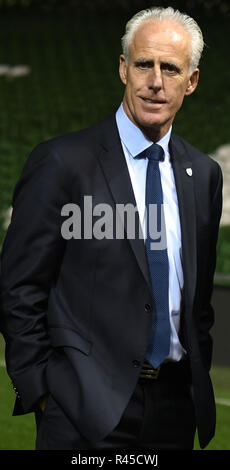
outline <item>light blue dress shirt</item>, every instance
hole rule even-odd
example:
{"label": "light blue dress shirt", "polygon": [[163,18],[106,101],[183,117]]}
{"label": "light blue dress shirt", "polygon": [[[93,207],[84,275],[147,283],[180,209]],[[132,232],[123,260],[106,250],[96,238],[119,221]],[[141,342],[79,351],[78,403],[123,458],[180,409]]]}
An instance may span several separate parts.
{"label": "light blue dress shirt", "polygon": [[[168,132],[157,144],[163,148],[165,156],[164,161],[159,162],[162,186],[166,227],[166,234],[169,264],[169,310],[171,330],[170,343],[170,351],[167,359],[177,361],[181,359],[185,352],[179,340],[181,303],[182,301],[183,277],[181,243],[181,231],[178,204],[175,182],[172,166],[170,160],[169,147],[169,143],[172,127]],[[146,175],[148,159],[135,159],[136,156],[150,146],[153,143],[143,133],[128,117],[125,112],[122,103],[116,114],[116,119],[119,133],[134,193],[139,214],[142,230],[145,238],[145,195]]]}

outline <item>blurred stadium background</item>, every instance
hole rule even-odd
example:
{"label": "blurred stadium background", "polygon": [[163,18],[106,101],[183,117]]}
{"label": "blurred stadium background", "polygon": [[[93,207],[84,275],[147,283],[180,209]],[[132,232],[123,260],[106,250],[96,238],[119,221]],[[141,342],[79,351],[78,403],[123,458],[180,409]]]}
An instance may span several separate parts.
{"label": "blurred stadium background", "polygon": [[[3,242],[10,212],[12,193],[24,163],[30,152],[38,143],[51,137],[83,128],[103,118],[119,106],[123,91],[118,74],[118,58],[121,51],[120,40],[125,24],[129,17],[140,9],[155,5],[173,6],[194,16],[202,28],[207,46],[200,66],[201,74],[199,87],[191,99],[186,99],[174,125],[174,131],[202,150],[220,161],[224,172],[225,192],[224,210],[218,244],[218,253],[213,300],[216,312],[216,323],[213,329],[214,345],[213,366],[211,372],[214,385],[217,405],[217,433],[207,449],[230,450],[230,317],[229,313],[230,297],[230,116],[230,68],[228,63],[230,32],[230,2],[226,0],[149,1],[137,0],[114,0],[110,2],[103,0],[50,0],[46,1],[32,0],[0,0],[0,247]],[[4,364],[4,340],[0,335],[0,449],[34,449],[35,427],[33,415],[11,417],[15,397]],[[196,439],[195,449],[200,449]]]}

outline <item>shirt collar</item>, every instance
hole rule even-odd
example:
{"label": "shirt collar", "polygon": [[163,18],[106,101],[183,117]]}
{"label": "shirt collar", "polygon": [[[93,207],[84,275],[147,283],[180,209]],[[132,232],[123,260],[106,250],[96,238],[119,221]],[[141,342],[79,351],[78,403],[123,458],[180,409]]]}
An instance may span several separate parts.
{"label": "shirt collar", "polygon": [[[116,119],[120,137],[122,142],[125,146],[133,158],[146,149],[151,145],[152,145],[152,141],[146,137],[142,131],[131,121],[125,112],[122,102],[116,113]],[[172,125],[167,133],[156,143],[163,148],[166,158],[169,154],[169,142],[171,135]]]}

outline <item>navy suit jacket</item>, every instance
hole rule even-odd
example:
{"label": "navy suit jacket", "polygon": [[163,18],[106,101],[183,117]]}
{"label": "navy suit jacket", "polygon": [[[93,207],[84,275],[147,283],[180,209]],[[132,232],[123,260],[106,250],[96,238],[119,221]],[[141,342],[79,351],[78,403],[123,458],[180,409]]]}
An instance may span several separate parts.
{"label": "navy suit jacket", "polygon": [[[116,426],[134,390],[145,355],[154,312],[151,286],[143,239],[129,239],[63,239],[61,232],[62,219],[61,210],[66,203],[76,204],[83,209],[84,195],[92,195],[93,204],[106,203],[113,207],[117,204],[136,203],[116,124],[115,115],[111,115],[102,122],[84,130],[56,138],[41,144],[33,151],[26,163],[14,193],[12,221],[3,245],[1,267],[1,299],[3,315],[3,332],[6,343],[6,364],[17,395],[14,414],[26,413],[35,410],[39,399],[45,393],[50,392],[82,435],[93,442],[103,438]],[[216,259],[216,243],[221,212],[222,176],[218,164],[176,135],[171,135],[170,150],[177,191],[181,225],[184,281],[184,306],[181,318],[181,335],[191,366],[194,400],[200,444],[203,448],[213,436],[215,428],[215,402],[209,374],[212,351],[212,342],[209,332],[214,320],[214,314],[210,303]],[[190,177],[186,171],[187,167],[193,169]]]}

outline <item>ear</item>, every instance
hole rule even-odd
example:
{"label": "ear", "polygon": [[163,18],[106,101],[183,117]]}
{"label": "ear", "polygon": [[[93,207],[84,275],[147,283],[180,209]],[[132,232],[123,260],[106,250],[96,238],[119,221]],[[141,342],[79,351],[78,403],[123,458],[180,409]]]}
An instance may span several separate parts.
{"label": "ear", "polygon": [[196,69],[195,69],[191,76],[190,76],[188,84],[186,89],[185,96],[188,96],[192,94],[195,90],[198,84],[199,78],[199,74],[200,72],[198,68]]}
{"label": "ear", "polygon": [[125,85],[127,84],[127,68],[125,58],[123,54],[120,55],[119,64],[119,72],[122,83]]}

